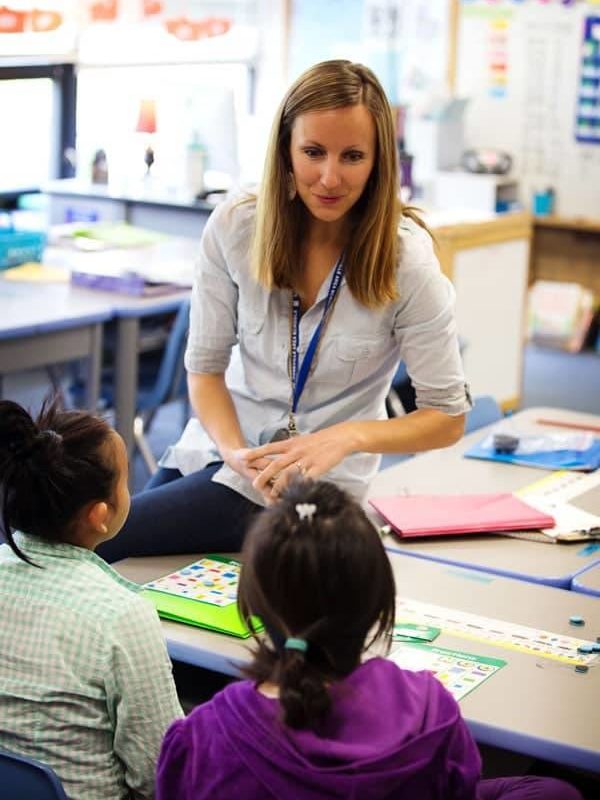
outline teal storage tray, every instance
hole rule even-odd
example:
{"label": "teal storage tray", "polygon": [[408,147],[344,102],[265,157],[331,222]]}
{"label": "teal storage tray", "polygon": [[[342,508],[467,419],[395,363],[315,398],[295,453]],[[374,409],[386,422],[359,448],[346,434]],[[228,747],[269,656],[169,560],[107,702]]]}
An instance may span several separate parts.
{"label": "teal storage tray", "polygon": [[30,261],[41,261],[46,243],[46,234],[42,232],[26,231],[4,230],[0,229],[0,269],[6,269]]}

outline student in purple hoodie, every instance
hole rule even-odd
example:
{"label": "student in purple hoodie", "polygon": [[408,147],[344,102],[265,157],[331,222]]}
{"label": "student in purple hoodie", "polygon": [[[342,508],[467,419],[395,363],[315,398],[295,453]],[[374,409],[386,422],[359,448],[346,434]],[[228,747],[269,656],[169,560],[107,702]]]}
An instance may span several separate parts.
{"label": "student in purple hoodie", "polygon": [[332,483],[299,481],[286,490],[281,500],[258,516],[245,542],[239,596],[240,610],[247,622],[254,613],[263,619],[270,637],[257,638],[253,661],[245,672],[252,679],[233,683],[184,719],[176,721],[166,734],[158,764],[157,800],[269,800],[323,800],[330,799],[386,800],[510,800],[581,800],[578,791],[555,779],[529,777],[480,780],[481,758],[455,700],[430,672],[407,672],[382,657],[361,661],[365,649],[379,640],[387,645],[395,617],[395,588],[390,564],[375,528],[357,503]]}

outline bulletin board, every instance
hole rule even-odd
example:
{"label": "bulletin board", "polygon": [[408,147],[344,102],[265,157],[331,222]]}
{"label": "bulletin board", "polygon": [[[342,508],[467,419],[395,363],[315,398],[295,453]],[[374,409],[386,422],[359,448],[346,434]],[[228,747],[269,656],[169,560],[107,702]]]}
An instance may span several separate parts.
{"label": "bulletin board", "polygon": [[552,187],[556,195],[556,213],[567,216],[600,216],[600,1],[591,0],[460,0],[457,37],[456,95],[470,98],[466,114],[465,138],[467,146],[499,148],[510,152],[514,162],[513,170],[520,183],[521,200],[529,209],[532,191]]}

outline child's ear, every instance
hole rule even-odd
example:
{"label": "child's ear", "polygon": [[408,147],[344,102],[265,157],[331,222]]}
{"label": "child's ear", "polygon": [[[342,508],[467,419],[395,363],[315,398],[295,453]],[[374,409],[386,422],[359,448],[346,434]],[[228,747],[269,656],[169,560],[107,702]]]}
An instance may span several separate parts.
{"label": "child's ear", "polygon": [[90,505],[86,515],[88,522],[93,529],[99,533],[106,534],[107,532],[107,522],[109,514],[109,509],[107,503],[103,501],[93,503]]}

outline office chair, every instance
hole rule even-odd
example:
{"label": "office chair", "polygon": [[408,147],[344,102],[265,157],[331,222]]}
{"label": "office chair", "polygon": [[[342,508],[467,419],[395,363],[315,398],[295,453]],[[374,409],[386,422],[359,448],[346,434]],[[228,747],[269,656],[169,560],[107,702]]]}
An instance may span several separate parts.
{"label": "office chair", "polygon": [[68,800],[67,796],[58,777],[50,767],[34,759],[0,750],[0,782],[2,797],[10,798],[10,800]]}

